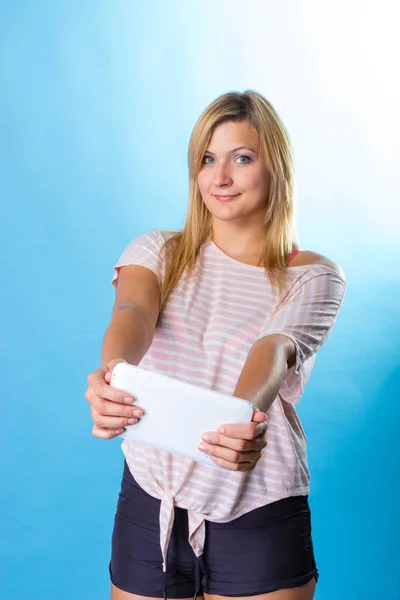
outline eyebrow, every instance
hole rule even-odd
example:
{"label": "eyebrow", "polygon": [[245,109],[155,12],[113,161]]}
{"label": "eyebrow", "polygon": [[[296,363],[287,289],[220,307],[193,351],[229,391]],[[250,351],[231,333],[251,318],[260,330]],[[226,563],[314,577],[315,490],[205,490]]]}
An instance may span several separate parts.
{"label": "eyebrow", "polygon": [[[256,151],[251,148],[244,146],[242,146],[235,148],[227,153],[230,154],[231,154],[239,150],[246,149],[244,150],[248,150],[254,153],[255,154],[257,154]],[[207,149],[206,153],[214,155],[214,153],[208,150]]]}

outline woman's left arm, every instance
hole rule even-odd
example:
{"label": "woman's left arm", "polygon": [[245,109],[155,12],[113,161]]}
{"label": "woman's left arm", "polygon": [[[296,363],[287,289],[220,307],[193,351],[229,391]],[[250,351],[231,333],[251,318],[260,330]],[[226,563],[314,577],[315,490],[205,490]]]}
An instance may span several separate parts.
{"label": "woman's left arm", "polygon": [[206,433],[203,437],[203,441],[199,448],[208,454],[215,463],[230,470],[248,471],[253,469],[260,458],[262,450],[266,445],[266,412],[276,398],[290,366],[294,365],[296,349],[292,341],[287,337],[277,334],[273,334],[264,337],[256,342],[251,348],[237,383],[233,396],[249,400],[261,410],[254,413],[252,422],[238,425],[225,425],[219,428],[217,432]]}
{"label": "woman's left arm", "polygon": [[233,395],[250,401],[261,410],[254,413],[252,422],[241,425],[224,425],[216,432],[207,432],[199,448],[208,454],[215,463],[230,470],[248,471],[254,469],[266,444],[266,423],[267,417],[265,413],[276,399],[289,369],[293,366],[303,388],[305,377],[304,364],[323,344],[331,332],[344,296],[346,284],[344,276],[340,269],[332,268],[331,264],[317,263],[300,276],[276,311],[268,316],[257,339],[251,348],[239,378]]}

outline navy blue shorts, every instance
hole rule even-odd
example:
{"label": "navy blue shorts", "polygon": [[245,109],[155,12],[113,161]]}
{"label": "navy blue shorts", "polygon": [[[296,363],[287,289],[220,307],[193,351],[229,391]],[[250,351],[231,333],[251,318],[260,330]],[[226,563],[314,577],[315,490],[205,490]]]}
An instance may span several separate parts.
{"label": "navy blue shorts", "polygon": [[[163,598],[165,585],[168,598],[182,599],[192,597],[196,591],[200,596],[203,592],[225,596],[251,596],[304,585],[313,578],[318,579],[312,544],[310,511],[307,496],[296,496],[283,499],[254,510],[228,523],[214,523],[206,520],[206,539],[203,556],[198,560],[188,542],[188,519],[186,510],[175,507],[175,518],[168,551],[166,582],[162,570],[159,521],[160,501],[147,494],[133,478],[125,462],[124,470],[112,537],[112,554],[109,568],[112,583],[121,590],[143,596]],[[196,578],[199,585],[195,591]]]}

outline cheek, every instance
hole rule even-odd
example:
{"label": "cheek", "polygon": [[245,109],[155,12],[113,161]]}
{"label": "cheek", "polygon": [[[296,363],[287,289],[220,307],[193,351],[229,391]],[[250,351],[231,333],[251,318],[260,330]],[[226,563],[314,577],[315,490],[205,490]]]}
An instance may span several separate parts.
{"label": "cheek", "polygon": [[206,172],[202,172],[198,175],[197,179],[197,183],[201,194],[204,195],[208,188],[209,184],[208,178]]}
{"label": "cheek", "polygon": [[265,194],[269,188],[269,181],[268,177],[266,177],[264,173],[255,172],[251,174],[250,172],[246,174],[246,181],[243,182],[246,186],[248,190],[260,195],[265,196]]}
{"label": "cheek", "polygon": [[263,179],[258,174],[244,173],[236,178],[236,183],[241,187],[248,192],[252,194],[258,195],[259,193],[263,193],[265,188]]}

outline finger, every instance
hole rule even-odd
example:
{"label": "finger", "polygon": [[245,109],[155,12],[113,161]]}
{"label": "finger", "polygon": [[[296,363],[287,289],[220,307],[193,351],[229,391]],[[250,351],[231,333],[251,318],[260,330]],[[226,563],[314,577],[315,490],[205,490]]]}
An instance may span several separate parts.
{"label": "finger", "polygon": [[253,462],[249,462],[233,463],[222,458],[218,457],[210,456],[211,460],[217,465],[228,470],[233,471],[252,471],[255,467],[258,461],[257,459]]}
{"label": "finger", "polygon": [[130,416],[126,417],[103,415],[105,414],[98,412],[94,406],[91,406],[91,412],[93,421],[95,425],[101,428],[111,429],[115,430],[120,428],[137,424],[140,419],[137,417]]}
{"label": "finger", "polygon": [[89,387],[95,395],[117,403],[133,404],[134,398],[130,393],[111,387],[105,380],[105,374],[101,369],[92,373],[88,377],[88,381]]}
{"label": "finger", "polygon": [[209,455],[209,456],[222,459],[232,463],[237,463],[254,462],[254,459],[258,457],[261,453],[260,449],[257,450],[253,449],[246,452],[241,452],[237,450],[230,448],[222,446],[212,445],[201,443],[198,448],[203,452]]}
{"label": "finger", "polygon": [[109,429],[114,430],[120,429],[129,426],[138,424],[138,419],[129,419],[114,417],[105,417],[101,415],[94,420],[95,425],[101,428]]}
{"label": "finger", "polygon": [[95,409],[97,413],[104,415],[131,418],[129,417],[140,418],[143,414],[143,410],[135,405],[120,404],[107,400],[96,395],[90,387],[85,393],[85,397],[89,402],[91,407]]}
{"label": "finger", "polygon": [[202,443],[208,445],[216,445],[228,448],[240,452],[245,452],[261,450],[267,445],[266,436],[259,436],[252,440],[239,439],[226,436],[215,432],[211,432],[203,435],[202,439]]}
{"label": "finger", "polygon": [[245,463],[249,462],[254,463],[255,460],[259,458],[260,454],[260,450],[256,450],[245,452],[239,452],[235,450],[228,448],[220,446],[209,446],[204,449],[204,445],[200,444],[199,449],[207,454],[211,457],[217,458],[221,458],[221,459],[231,463]]}
{"label": "finger", "polygon": [[123,428],[118,429],[114,431],[115,430],[112,430],[101,428],[95,425],[94,424],[92,431],[93,436],[100,439],[112,439],[116,437],[121,434],[124,430]]}
{"label": "finger", "polygon": [[91,394],[90,397],[91,398],[90,403],[99,414],[106,416],[131,418],[132,417],[137,418],[141,418],[143,415],[143,410],[139,407],[135,405],[128,406],[128,405],[116,403],[99,397],[94,394]]}
{"label": "finger", "polygon": [[[258,423],[254,421],[244,424],[237,424],[223,425],[218,428],[218,433],[225,435],[225,436],[238,439],[251,440],[265,433],[267,425],[267,420],[262,423]],[[206,432],[207,434],[210,432]]]}
{"label": "finger", "polygon": [[94,393],[98,396],[104,398],[108,400],[116,403],[127,404],[132,404],[136,401],[133,395],[128,392],[111,387],[107,382],[102,380],[98,380],[91,387]]}

